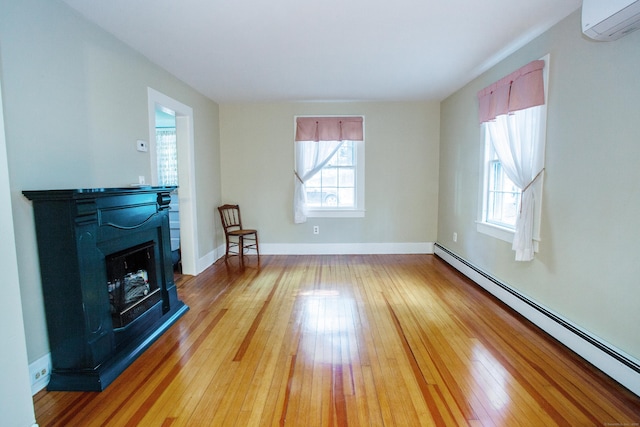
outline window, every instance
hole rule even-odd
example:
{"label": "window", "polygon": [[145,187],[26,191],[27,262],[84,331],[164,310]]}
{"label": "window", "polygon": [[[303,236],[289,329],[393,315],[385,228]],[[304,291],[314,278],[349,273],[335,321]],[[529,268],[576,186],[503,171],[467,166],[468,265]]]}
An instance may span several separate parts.
{"label": "window", "polygon": [[325,166],[308,180],[305,185],[306,189],[307,206],[312,209],[327,208],[331,209],[340,208],[354,209],[356,206],[356,189],[357,155],[356,142],[352,141],[344,141]]}
{"label": "window", "polygon": [[305,182],[307,217],[364,217],[364,143],[360,141],[343,141],[337,150],[325,165]]}
{"label": "window", "polygon": [[173,128],[156,128],[156,142],[158,185],[163,186],[178,186],[178,172],[177,149],[176,130],[174,126]]}
{"label": "window", "polygon": [[[545,105],[532,108],[498,118],[495,122],[483,123],[484,152],[482,169],[483,173],[483,178],[481,182],[481,206],[479,210],[478,231],[509,242],[513,242],[517,219],[521,212],[522,194],[521,188],[508,177],[504,167],[500,160],[495,147],[508,145],[507,131],[502,132],[499,130],[508,127],[529,126],[532,121],[543,135],[546,111]],[[530,185],[535,198],[532,228],[535,250],[537,250],[541,214],[542,180],[539,174],[533,178],[529,177],[520,183],[524,187]],[[534,174],[544,168],[537,157],[544,156],[544,145],[540,154],[533,156],[532,160],[536,165],[531,168]],[[506,125],[507,120],[512,124]],[[530,124],[522,125],[518,122]],[[489,128],[494,127],[493,132]]]}
{"label": "window", "polygon": [[549,59],[548,54],[544,59],[532,62],[479,92],[479,110],[484,148],[483,152],[478,225],[478,231],[512,243],[518,261],[531,261],[537,249],[540,226],[546,126],[546,91]]}
{"label": "window", "polygon": [[487,179],[486,210],[485,221],[492,224],[514,230],[516,222],[517,212],[519,204],[520,190],[506,175],[498,158],[494,151],[491,147],[492,155],[487,167],[488,173]]}
{"label": "window", "polygon": [[307,217],[364,217],[364,134],[363,117],[296,117],[295,155],[296,159],[295,172],[296,184],[294,200],[295,223],[304,223]]}

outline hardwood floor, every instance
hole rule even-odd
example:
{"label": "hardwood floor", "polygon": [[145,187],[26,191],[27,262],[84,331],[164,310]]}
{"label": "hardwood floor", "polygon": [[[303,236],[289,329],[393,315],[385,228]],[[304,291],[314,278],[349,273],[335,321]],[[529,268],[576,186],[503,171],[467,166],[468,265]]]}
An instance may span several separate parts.
{"label": "hardwood floor", "polygon": [[252,256],[241,270],[236,261],[219,262],[197,277],[181,278],[178,293],[191,310],[102,393],[42,392],[33,397],[39,426],[240,426],[282,425],[289,426],[589,426],[640,425],[640,399],[562,346],[449,267],[433,255],[376,255],[368,256],[262,256],[260,266]]}

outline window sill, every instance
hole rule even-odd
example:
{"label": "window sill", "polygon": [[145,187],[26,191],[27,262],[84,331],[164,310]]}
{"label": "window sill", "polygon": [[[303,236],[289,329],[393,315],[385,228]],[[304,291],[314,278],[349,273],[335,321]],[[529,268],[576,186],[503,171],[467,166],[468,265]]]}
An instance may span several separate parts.
{"label": "window sill", "polygon": [[[510,229],[502,227],[496,225],[483,222],[477,222],[477,231],[479,232],[504,241],[509,243],[513,243],[514,231]],[[538,253],[539,247],[539,239],[534,238],[534,252]]]}
{"label": "window sill", "polygon": [[311,210],[307,212],[307,217],[314,218],[361,218],[365,216],[365,210],[355,210],[325,209],[323,210]]}
{"label": "window sill", "polygon": [[512,243],[513,241],[514,231],[510,229],[492,224],[484,222],[477,222],[477,231],[479,232],[507,242]]}

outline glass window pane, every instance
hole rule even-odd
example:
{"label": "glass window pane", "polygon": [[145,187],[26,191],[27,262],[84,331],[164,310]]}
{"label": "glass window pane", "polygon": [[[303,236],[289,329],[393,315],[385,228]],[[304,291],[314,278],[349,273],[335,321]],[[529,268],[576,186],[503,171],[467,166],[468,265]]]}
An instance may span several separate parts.
{"label": "glass window pane", "polygon": [[350,166],[354,165],[354,161],[355,157],[354,152],[355,147],[352,141],[345,141],[340,148],[336,154],[336,160],[335,164],[341,166]]}
{"label": "glass window pane", "polygon": [[330,207],[334,207],[338,205],[338,189],[336,188],[325,188],[323,192],[323,195],[322,206]]}
{"label": "glass window pane", "polygon": [[355,197],[355,188],[339,188],[338,206],[343,207],[354,207]]}
{"label": "glass window pane", "polygon": [[339,161],[339,149],[331,158],[327,163],[325,166],[325,168],[332,167],[337,165]]}
{"label": "glass window pane", "polygon": [[352,168],[340,168],[338,171],[338,178],[339,186],[343,188],[344,187],[355,187],[355,170]]}
{"label": "glass window pane", "polygon": [[319,188],[307,188],[306,190],[307,202],[308,206],[318,207],[321,206],[321,189]]}
{"label": "glass window pane", "polygon": [[311,187],[321,187],[322,182],[321,179],[321,175],[322,174],[318,173],[312,177],[307,180],[305,184],[308,190]]}
{"label": "glass window pane", "polygon": [[331,186],[335,187],[338,183],[337,178],[337,169],[333,167],[329,166],[325,166],[321,171],[322,186],[324,187]]}
{"label": "glass window pane", "polygon": [[490,161],[489,178],[487,200],[487,217],[485,221],[510,228],[515,228],[520,191],[504,172],[499,161]]}

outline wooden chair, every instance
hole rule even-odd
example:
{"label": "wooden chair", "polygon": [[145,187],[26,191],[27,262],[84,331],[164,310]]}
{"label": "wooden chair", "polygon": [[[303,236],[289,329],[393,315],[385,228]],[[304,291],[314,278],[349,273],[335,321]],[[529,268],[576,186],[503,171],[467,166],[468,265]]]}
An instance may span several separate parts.
{"label": "wooden chair", "polygon": [[231,256],[240,256],[240,262],[244,266],[244,253],[254,248],[259,259],[259,251],[257,230],[253,229],[244,229],[242,225],[240,210],[238,205],[225,204],[225,205],[218,207],[225,236],[226,242],[226,247],[225,262]]}

